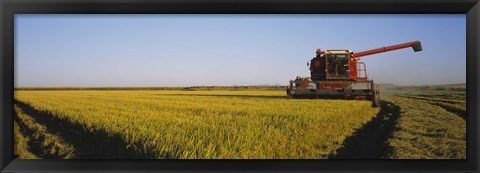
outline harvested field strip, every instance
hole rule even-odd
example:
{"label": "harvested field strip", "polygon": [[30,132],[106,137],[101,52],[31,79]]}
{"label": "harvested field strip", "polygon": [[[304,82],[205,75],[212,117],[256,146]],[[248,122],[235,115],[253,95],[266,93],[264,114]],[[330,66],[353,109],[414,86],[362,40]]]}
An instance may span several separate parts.
{"label": "harvested field strip", "polygon": [[431,93],[425,92],[412,94],[414,95],[422,97],[427,97],[444,98],[448,98],[460,100],[465,100],[466,96],[465,93],[467,92],[463,91],[459,91],[455,92],[453,91],[449,91],[451,92],[447,92],[435,93],[436,92]]}
{"label": "harvested field strip", "polygon": [[16,121],[14,121],[14,137],[15,143],[14,148],[15,158],[26,159],[38,159],[38,156],[30,152],[29,145],[28,146],[29,138],[24,136],[23,136],[18,125]]}
{"label": "harvested field strip", "polygon": [[416,99],[424,100],[429,101],[433,101],[445,103],[454,104],[465,106],[466,106],[466,100],[464,99],[450,99],[447,97],[441,97],[443,98],[435,97],[427,97],[411,95],[401,95],[402,97]]}
{"label": "harvested field strip", "polygon": [[465,101],[459,100],[451,100],[432,98],[419,97],[411,96],[401,96],[401,97],[413,99],[417,100],[421,100],[434,105],[439,106],[448,111],[458,115],[464,119],[466,119],[466,105]]}
{"label": "harvested field strip", "polygon": [[394,96],[389,96],[384,98],[400,107],[401,116],[398,120],[395,131],[392,137],[387,143],[393,148],[389,158],[398,159],[466,159],[466,124],[465,120],[448,111],[437,106],[428,103],[427,101],[415,100]]}
{"label": "harvested field strip", "polygon": [[41,158],[54,159],[68,159],[74,157],[74,149],[72,145],[66,143],[59,137],[55,135],[48,132],[47,128],[43,125],[38,123],[29,115],[25,114],[21,108],[15,105],[16,116],[16,120],[18,124],[20,135],[25,134],[30,138],[26,143],[29,147],[22,147],[22,149],[26,149],[25,153],[29,152],[33,153],[37,157]]}

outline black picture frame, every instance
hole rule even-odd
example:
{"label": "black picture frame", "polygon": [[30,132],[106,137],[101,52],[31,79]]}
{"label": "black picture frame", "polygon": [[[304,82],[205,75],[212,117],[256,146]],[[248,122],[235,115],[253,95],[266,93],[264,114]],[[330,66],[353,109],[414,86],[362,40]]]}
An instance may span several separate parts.
{"label": "black picture frame", "polygon": [[[278,172],[370,172],[374,171],[391,172],[479,172],[479,120],[478,116],[479,98],[479,55],[480,5],[479,0],[438,0],[434,1],[426,0],[247,0],[243,1],[235,0],[81,0],[2,0],[0,4],[1,21],[0,60],[1,68],[0,81],[1,91],[0,108],[1,112],[0,121],[2,130],[0,134],[0,164],[2,172],[152,172],[210,172],[214,171],[229,172],[255,172],[259,171]],[[467,23],[467,122],[467,160],[462,160],[13,160],[13,129],[14,69],[14,14],[136,14],[144,14],[312,14],[461,14],[465,14]]]}

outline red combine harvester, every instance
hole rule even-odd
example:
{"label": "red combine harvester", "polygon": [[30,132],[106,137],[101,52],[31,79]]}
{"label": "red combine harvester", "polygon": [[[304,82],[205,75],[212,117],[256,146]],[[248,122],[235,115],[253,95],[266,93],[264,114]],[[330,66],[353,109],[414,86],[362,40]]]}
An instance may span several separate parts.
{"label": "red combine harvester", "polygon": [[355,99],[371,100],[374,107],[380,106],[379,86],[374,84],[373,80],[369,80],[367,75],[365,63],[359,61],[363,57],[371,55],[405,48],[412,47],[415,52],[422,51],[421,41],[415,41],[406,43],[384,47],[355,53],[348,50],[329,50],[323,51],[317,48],[316,55],[308,65],[310,66],[311,77],[298,77],[294,80],[290,80],[290,84],[287,88],[287,96],[290,98],[332,98]]}

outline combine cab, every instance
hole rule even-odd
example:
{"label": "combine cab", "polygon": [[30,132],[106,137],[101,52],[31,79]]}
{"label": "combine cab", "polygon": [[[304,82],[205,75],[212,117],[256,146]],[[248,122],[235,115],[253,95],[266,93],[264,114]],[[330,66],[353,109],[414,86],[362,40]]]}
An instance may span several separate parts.
{"label": "combine cab", "polygon": [[348,50],[331,50],[323,51],[317,48],[316,55],[309,64],[311,77],[301,77],[297,76],[296,80],[291,80],[289,85],[287,88],[287,94],[288,98],[329,98],[354,99],[371,100],[374,107],[380,106],[380,97],[379,86],[374,84],[373,80],[369,80],[367,74],[365,63],[359,61],[361,57],[405,48],[412,47],[415,52],[422,51],[421,41],[415,41],[406,43],[355,53]]}

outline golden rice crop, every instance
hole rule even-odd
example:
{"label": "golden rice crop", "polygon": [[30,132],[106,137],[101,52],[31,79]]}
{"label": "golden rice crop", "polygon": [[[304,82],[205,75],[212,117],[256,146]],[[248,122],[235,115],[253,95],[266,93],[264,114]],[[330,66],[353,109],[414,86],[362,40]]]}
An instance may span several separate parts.
{"label": "golden rice crop", "polygon": [[[126,150],[135,150],[135,158],[327,158],[335,153],[341,146],[346,137],[351,136],[356,129],[360,128],[378,113],[379,108],[371,108],[371,101],[333,100],[317,100],[285,99],[285,91],[168,91],[146,90],[111,91],[81,90],[57,91],[15,91],[15,99],[21,103],[29,106],[41,113],[46,113],[54,119],[58,119],[81,125],[83,129],[72,129],[78,127],[61,127],[73,131],[87,131],[92,134],[107,133],[108,138],[119,136],[126,146],[106,142],[103,146],[93,147],[111,151],[108,155],[94,157],[98,158],[131,158],[131,155],[121,153]],[[73,136],[63,138],[75,137],[75,133],[68,133]],[[89,138],[85,140],[99,140],[94,138]],[[92,142],[84,141],[86,145]],[[28,116],[37,117],[33,114]]]}

